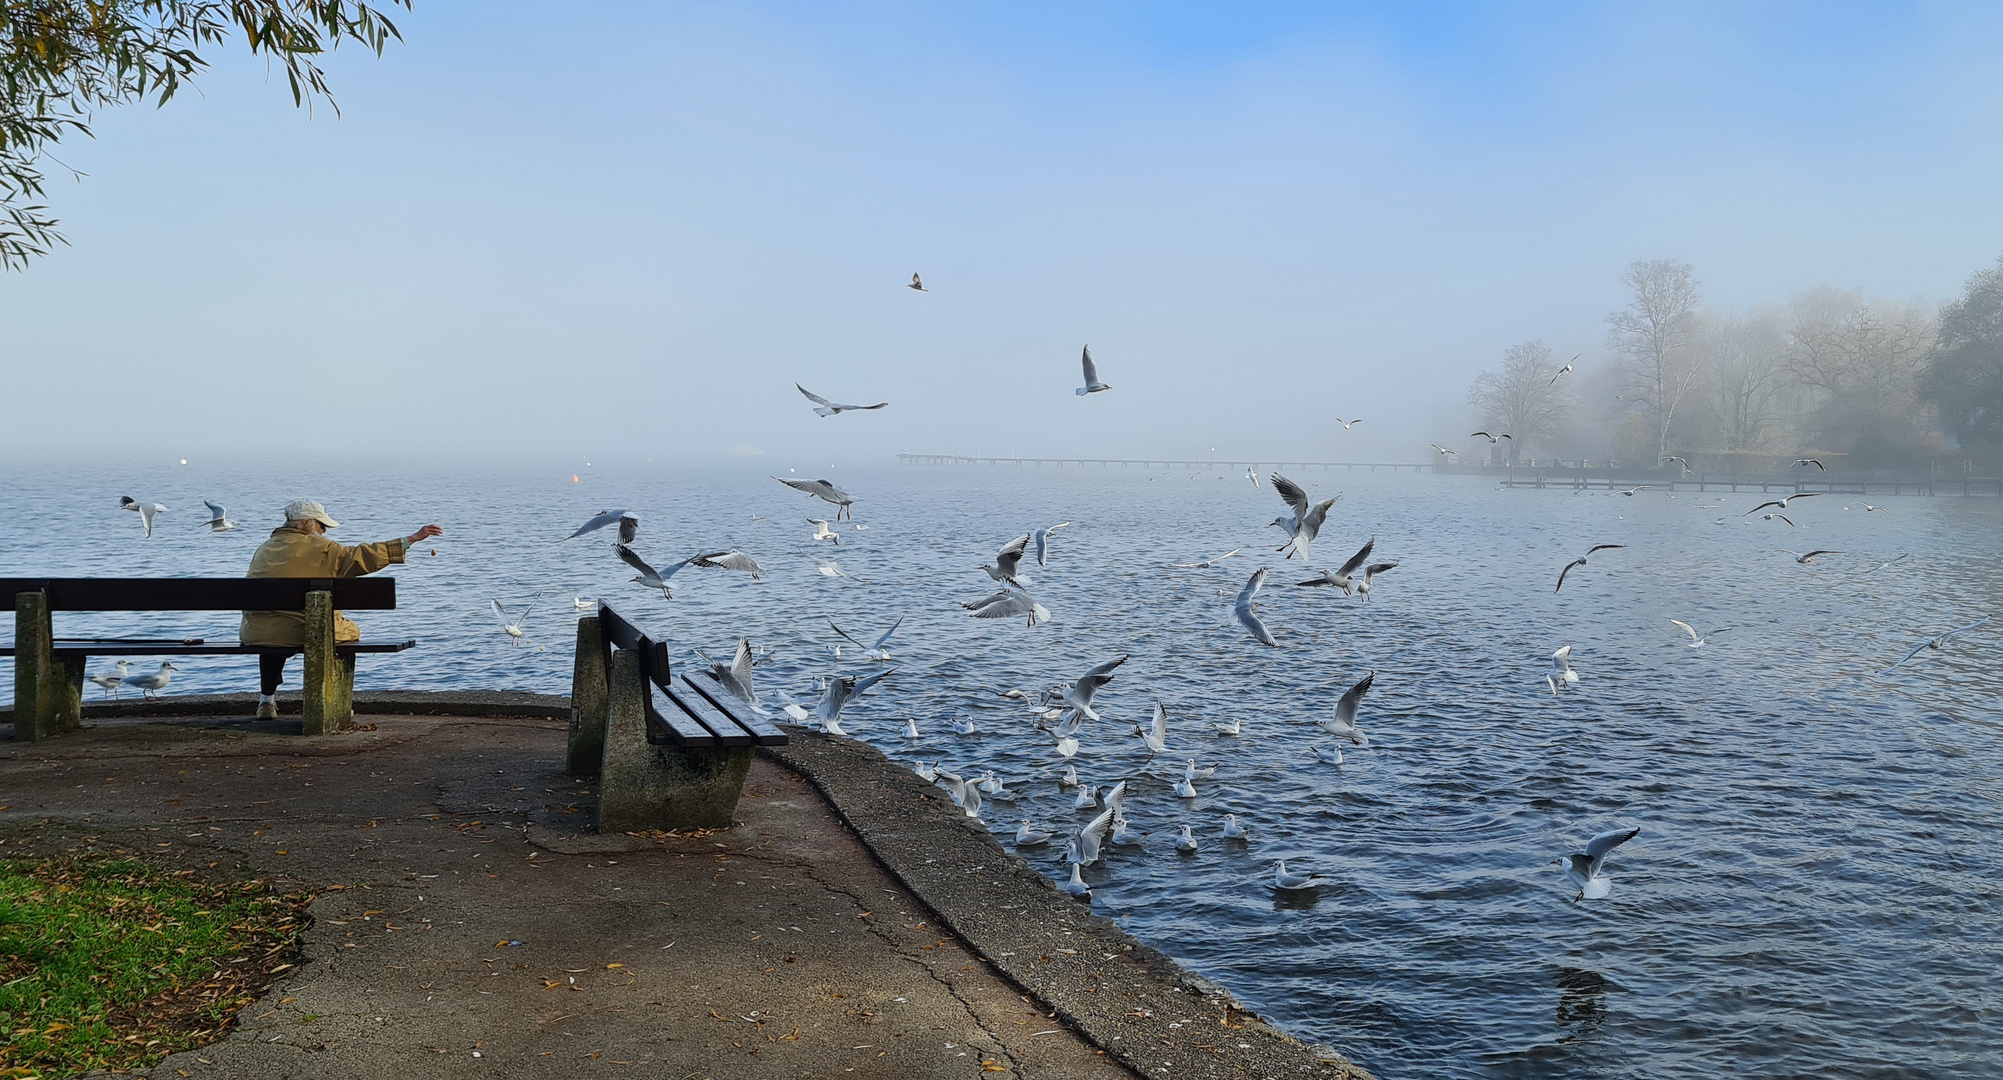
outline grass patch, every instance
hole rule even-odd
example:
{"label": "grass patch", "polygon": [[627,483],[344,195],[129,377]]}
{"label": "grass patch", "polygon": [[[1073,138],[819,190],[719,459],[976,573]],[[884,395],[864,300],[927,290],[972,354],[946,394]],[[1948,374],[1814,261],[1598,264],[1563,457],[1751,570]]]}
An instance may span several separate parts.
{"label": "grass patch", "polygon": [[165,871],[134,859],[74,854],[0,859],[0,1078],[58,1078],[97,1069],[144,1068],[167,1054],[211,1042],[225,1032],[239,1009],[255,1000],[276,976],[292,966],[309,896],[275,894],[267,881],[217,882],[197,879],[192,871]]}

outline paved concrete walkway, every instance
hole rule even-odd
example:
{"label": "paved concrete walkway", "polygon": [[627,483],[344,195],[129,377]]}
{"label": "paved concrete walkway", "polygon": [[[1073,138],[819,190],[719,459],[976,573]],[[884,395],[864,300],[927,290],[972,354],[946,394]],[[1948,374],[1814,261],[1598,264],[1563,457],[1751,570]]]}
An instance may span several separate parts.
{"label": "paved concrete walkway", "polygon": [[734,830],[693,839],[602,838],[587,832],[591,789],[562,775],[563,726],[547,721],[367,717],[376,730],[307,740],[289,724],[107,722],[52,743],[0,744],[0,834],[10,849],[125,844],[179,865],[239,864],[318,894],[301,967],[287,974],[223,1042],[168,1058],[150,1077],[576,1077],[594,1072],[665,1077],[1128,1077],[1132,1075],[994,974],[879,867],[801,777],[766,761],[754,767]]}
{"label": "paved concrete walkway", "polygon": [[563,775],[565,724],[545,719],[438,715],[463,708],[551,712],[551,700],[411,702],[431,715],[364,715],[365,730],[307,739],[295,719],[256,723],[187,714],[231,704],[169,700],[183,719],[110,715],[61,740],[0,746],[0,850],[137,847],[172,865],[239,867],[316,894],[302,959],[221,1043],[168,1058],[150,1077],[569,1077],[622,1068],[673,1078],[845,1077],[1370,1078],[1332,1052],[1299,1043],[1060,892],[927,785],[862,742],[804,733],[755,763],[733,829],[686,837],[596,835],[594,786]]}

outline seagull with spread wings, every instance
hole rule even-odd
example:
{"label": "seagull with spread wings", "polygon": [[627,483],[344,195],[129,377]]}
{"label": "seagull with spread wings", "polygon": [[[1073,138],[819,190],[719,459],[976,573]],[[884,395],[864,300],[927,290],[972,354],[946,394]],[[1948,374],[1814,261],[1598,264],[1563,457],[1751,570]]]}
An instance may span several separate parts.
{"label": "seagull with spread wings", "polygon": [[914,272],[910,282],[905,288],[917,291],[929,292],[929,289],[924,286],[919,273]]}
{"label": "seagull with spread wings", "polygon": [[153,521],[157,514],[167,512],[168,508],[163,505],[149,502],[143,503],[128,496],[122,496],[120,502],[121,508],[139,513],[145,536],[149,539],[153,533]]}
{"label": "seagull with spread wings", "polygon": [[1944,648],[1948,641],[1955,636],[1977,629],[1990,621],[1992,616],[1986,615],[1975,622],[1943,633],[1929,639],[1916,647],[1904,657],[1881,674],[1888,674],[1909,662],[1922,652],[1929,649],[1938,650]]}
{"label": "seagull with spread wings", "polygon": [[1801,458],[1794,461],[1791,467],[1804,467],[1809,465],[1813,465],[1820,471],[1826,471],[1826,468],[1822,462],[1817,459],[1811,458]]}
{"label": "seagull with spread wings", "polygon": [[224,507],[211,501],[203,500],[210,513],[210,519],[198,524],[198,528],[206,526],[213,534],[238,529],[238,524],[229,518]]}
{"label": "seagull with spread wings", "polygon": [[1745,516],[1749,516],[1767,508],[1786,509],[1791,500],[1801,498],[1815,497],[1821,493],[1815,492],[1798,492],[1777,501],[1769,501],[1761,504],[1746,512]]}
{"label": "seagull with spread wings", "polygon": [[1032,627],[1041,622],[1052,619],[1051,613],[1023,588],[1015,585],[1004,585],[1000,591],[978,600],[962,603],[972,618],[987,619],[1010,617],[1026,617],[1026,626]]}
{"label": "seagull with spread wings", "polygon": [[1819,549],[1804,553],[1794,551],[1787,549],[1774,549],[1779,553],[1784,553],[1795,557],[1798,564],[1809,564],[1818,556],[1829,554],[1840,554],[1845,552],[1828,549]]}
{"label": "seagull with spread wings", "polygon": [[1368,747],[1369,739],[1358,727],[1356,719],[1360,703],[1370,690],[1374,681],[1374,670],[1346,690],[1339,700],[1334,717],[1322,722],[1323,729],[1332,735],[1347,739],[1357,746]]}
{"label": "seagull with spread wings", "polygon": [[694,557],[683,560],[669,567],[665,573],[659,572],[625,544],[614,545],[620,560],[637,571],[639,575],[629,580],[639,583],[646,588],[659,590],[664,599],[672,600],[673,596],[667,580],[692,561]]}
{"label": "seagull with spread wings", "polygon": [[[606,509],[600,511],[563,540],[572,539],[616,523],[621,523],[622,543],[630,543],[633,537],[623,535],[629,530],[624,522],[630,518],[627,511]],[[633,522],[632,529],[636,534],[637,526],[637,519],[629,519]]]}
{"label": "seagull with spread wings", "polygon": [[903,616],[899,616],[885,632],[877,638],[873,645],[865,647],[862,643],[829,619],[829,624],[837,634],[856,645],[858,649],[862,649],[866,658],[881,662],[894,658],[886,647],[888,641],[901,624]]}
{"label": "seagull with spread wings", "polygon": [[1186,563],[1172,564],[1174,568],[1188,568],[1207,569],[1212,567],[1224,560],[1239,554],[1241,549],[1235,548],[1230,551],[1218,556],[1205,560],[1193,563]]}
{"label": "seagull with spread wings", "polygon": [[1275,551],[1287,552],[1285,557],[1291,559],[1297,552],[1304,560],[1308,558],[1310,546],[1324,524],[1329,511],[1340,496],[1333,497],[1318,503],[1311,503],[1305,488],[1276,472],[1269,477],[1274,489],[1294,513],[1277,518],[1269,526],[1280,526],[1290,535],[1290,540]]}
{"label": "seagull with spread wings", "polygon": [[1553,593],[1561,590],[1566,577],[1573,569],[1587,565],[1588,558],[1599,551],[1604,550],[1626,548],[1626,544],[1600,544],[1592,547],[1582,556],[1568,564],[1562,570]]}
{"label": "seagull with spread wings", "polygon": [[994,565],[984,565],[980,567],[992,579],[1007,585],[1020,587],[1028,581],[1019,575],[1018,569],[1031,538],[1029,534],[1024,534],[1006,544],[999,552]]}
{"label": "seagull with spread wings", "polygon": [[1554,374],[1547,385],[1547,387],[1554,386],[1560,377],[1575,370],[1574,366],[1576,361],[1583,354],[1578,354],[1573,358]]}
{"label": "seagull with spread wings", "polygon": [[1268,570],[1262,566],[1254,572],[1237,595],[1233,609],[1236,618],[1254,638],[1265,645],[1275,647],[1279,644],[1255,611],[1254,598],[1260,590]]}
{"label": "seagull with spread wings", "polygon": [[827,479],[809,480],[798,480],[773,476],[772,478],[794,489],[837,506],[837,522],[845,517],[852,518],[851,504],[856,500],[842,489]]}
{"label": "seagull with spread wings", "polygon": [[801,384],[796,383],[796,389],[807,398],[816,403],[815,413],[823,418],[832,417],[846,411],[867,411],[880,410],[887,407],[888,402],[881,402],[871,405],[839,404],[805,389]]}
{"label": "seagull with spread wings", "polygon": [[840,714],[845,705],[897,669],[886,669],[864,677],[844,676],[829,677],[823,694],[812,715],[821,721],[823,733],[845,735],[839,724]]}
{"label": "seagull with spread wings", "polygon": [[1708,635],[1700,635],[1696,629],[1689,623],[1674,618],[1667,620],[1684,630],[1691,637],[1690,648],[1702,648],[1706,643],[1706,637],[1724,633],[1732,629],[1731,627],[1717,628],[1710,631]]}
{"label": "seagull with spread wings", "polygon": [[753,685],[755,661],[751,644],[746,638],[740,638],[730,664],[710,662],[709,674],[718,683],[753,707],[758,709],[758,698]]}
{"label": "seagull with spread wings", "polygon": [[1431,447],[1445,457],[1458,458],[1463,457],[1460,452],[1446,448],[1437,444],[1428,443]]}
{"label": "seagull with spread wings", "polygon": [[762,578],[763,570],[754,559],[741,551],[734,550],[696,555],[689,561],[697,567],[733,570],[750,573],[754,580]]}
{"label": "seagull with spread wings", "polygon": [[1574,898],[1574,903],[1587,899],[1602,899],[1609,895],[1611,888],[1610,881],[1601,872],[1606,857],[1615,848],[1639,835],[1639,828],[1622,831],[1617,830],[1604,832],[1591,837],[1584,853],[1575,853],[1555,861],[1565,866],[1565,873],[1580,890]]}
{"label": "seagull with spread wings", "polygon": [[1031,534],[1035,549],[1036,560],[1039,567],[1046,565],[1046,559],[1050,533],[1070,525],[1069,520],[1051,526],[1037,529]]}
{"label": "seagull with spread wings", "polygon": [[1355,582],[1353,576],[1365,563],[1374,548],[1375,539],[1373,537],[1337,570],[1325,571],[1317,577],[1297,583],[1298,586],[1319,587],[1323,586],[1340,588],[1346,595],[1354,595]]}
{"label": "seagull with spread wings", "polygon": [[1486,438],[1491,445],[1498,443],[1501,439],[1512,439],[1512,435],[1505,433],[1498,433],[1492,434],[1486,431],[1478,431],[1470,434],[1469,438],[1478,437]]}

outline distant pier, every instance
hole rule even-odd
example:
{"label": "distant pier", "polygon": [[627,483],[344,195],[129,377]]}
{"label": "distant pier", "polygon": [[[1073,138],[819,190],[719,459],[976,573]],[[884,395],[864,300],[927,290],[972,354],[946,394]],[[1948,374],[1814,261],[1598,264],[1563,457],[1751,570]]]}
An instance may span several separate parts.
{"label": "distant pier", "polygon": [[1168,458],[1123,459],[1027,457],[942,454],[898,453],[899,465],[950,466],[982,466],[1083,467],[1095,465],[1105,467],[1207,470],[1271,469],[1284,470],[1423,472],[1434,468],[1429,464],[1366,462],[1320,462],[1295,459],[1221,460],[1199,460]]}
{"label": "distant pier", "polygon": [[[1500,488],[1568,488],[1576,491],[1599,490],[1610,492],[1639,487],[1667,491],[1847,494],[1855,496],[1948,496],[2003,497],[2003,478],[1933,476],[1897,478],[1735,475],[1693,475],[1672,477],[1654,475],[1510,470],[1499,479]],[[1481,475],[1498,473],[1500,469],[1456,468],[1455,473]]]}

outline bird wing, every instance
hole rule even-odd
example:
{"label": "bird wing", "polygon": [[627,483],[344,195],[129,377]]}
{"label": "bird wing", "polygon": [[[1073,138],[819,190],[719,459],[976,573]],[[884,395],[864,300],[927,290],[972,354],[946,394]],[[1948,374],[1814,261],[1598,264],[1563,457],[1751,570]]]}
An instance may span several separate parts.
{"label": "bird wing", "polygon": [[1309,580],[1296,583],[1297,587],[1318,587],[1333,586],[1334,582],[1330,579],[1330,575],[1325,572],[1323,574]]}
{"label": "bird wing", "polygon": [[830,408],[846,408],[846,406],[839,406],[825,398],[806,390],[801,384],[796,383],[796,389],[810,400],[822,406]]}
{"label": "bird wing", "polygon": [[1689,624],[1680,620],[1674,619],[1668,619],[1673,624],[1685,630],[1694,641],[1701,640],[1700,636],[1696,630]]}
{"label": "bird wing", "polygon": [[1371,564],[1365,568],[1365,574],[1366,578],[1389,571],[1396,568],[1399,564],[1389,562],[1381,563]]}
{"label": "bird wing", "polygon": [[1371,688],[1374,678],[1373,671],[1347,690],[1338,701],[1336,713],[1338,721],[1353,727],[1358,707],[1361,701]]}
{"label": "bird wing", "polygon": [[1085,385],[1089,387],[1098,384],[1099,379],[1095,363],[1089,353],[1089,346],[1085,346],[1082,353],[1082,368]]}
{"label": "bird wing", "polygon": [[1234,605],[1234,613],[1239,622],[1250,632],[1255,639],[1268,646],[1278,647],[1277,641],[1253,609],[1252,600],[1262,585],[1267,568],[1261,567],[1240,592]]}
{"label": "bird wing", "polygon": [[1778,514],[1777,513],[1772,515],[1773,517],[1783,521],[1790,525],[1792,527],[1797,527],[1793,521],[1784,515]]}
{"label": "bird wing", "polygon": [[1599,864],[1610,851],[1638,835],[1639,827],[1631,829],[1606,831],[1593,836],[1587,844],[1585,853],[1593,862],[1595,872]]}
{"label": "bird wing", "polygon": [[862,677],[856,680],[848,696],[852,698],[858,696],[897,669],[885,669],[871,675]]}
{"label": "bird wing", "polygon": [[1156,703],[1152,723],[1152,731],[1155,743],[1165,743],[1167,714],[1165,708],[1160,703]]}
{"label": "bird wing", "polygon": [[1602,550],[1626,548],[1626,544],[1599,544],[1590,548],[1586,554],[1586,558]]}
{"label": "bird wing", "polygon": [[630,548],[622,544],[616,546],[616,551],[621,561],[638,571],[643,577],[659,580],[665,580],[662,575]]}
{"label": "bird wing", "polygon": [[828,621],[831,628],[839,635],[860,649],[865,648],[862,643],[829,619]]}
{"label": "bird wing", "polygon": [[1099,664],[1090,669],[1074,683],[1075,689],[1082,695],[1088,695],[1111,681],[1114,677],[1114,671],[1128,660],[1127,654],[1116,659]]}
{"label": "bird wing", "polygon": [[504,627],[510,625],[506,612],[498,598],[490,601],[491,606],[496,616]]}
{"label": "bird wing", "polygon": [[749,572],[755,577],[762,575],[762,568],[749,556],[738,550],[725,551],[696,556],[691,561],[697,566]]}
{"label": "bird wing", "polygon": [[226,511],[224,507],[210,501],[204,500],[204,504],[208,509],[211,515],[211,520],[221,520],[226,518]]}
{"label": "bird wing", "polygon": [[1030,539],[1029,534],[1024,534],[1003,547],[997,556],[997,569],[1001,570],[1005,576],[1012,578],[1016,575],[1019,563],[1025,552]]}
{"label": "bird wing", "polygon": [[1843,552],[1834,550],[1824,549],[1819,549],[1808,553],[1802,557],[1804,560],[1811,559],[1817,556],[1825,554],[1838,554]]}
{"label": "bird wing", "polygon": [[729,670],[732,676],[741,686],[747,694],[751,693],[753,673],[755,664],[750,643],[747,638],[740,638]]}
{"label": "bird wing", "polygon": [[1943,640],[1950,637],[1976,629],[1991,621],[1992,615],[1985,615],[1984,617],[1970,624],[1947,632],[1941,636]]}
{"label": "bird wing", "polygon": [[1261,589],[1268,569],[1262,566],[1251,575],[1236,597],[1235,606],[1241,609],[1249,610],[1250,603]]}
{"label": "bird wing", "polygon": [[903,616],[899,616],[887,630],[877,639],[875,644],[872,648],[873,651],[881,651],[901,624]]}
{"label": "bird wing", "polygon": [[1582,558],[1573,561],[1565,566],[1561,571],[1560,576],[1554,589],[1554,593],[1560,591],[1565,580],[1571,569],[1581,566],[1586,565],[1586,559]]}
{"label": "bird wing", "polygon": [[978,604],[970,605],[971,617],[986,619],[1031,615],[1036,611],[1036,602],[1029,594],[1018,588],[1006,588]]}
{"label": "bird wing", "polygon": [[570,539],[600,529],[617,521],[627,513],[623,510],[603,510],[593,517],[564,539]]}
{"label": "bird wing", "polygon": [[1905,664],[1932,645],[1934,639],[1927,639],[1913,649],[1897,662],[1886,669],[1880,674],[1889,674]]}
{"label": "bird wing", "polygon": [[622,544],[630,544],[636,539],[639,522],[637,518],[629,514],[620,516],[618,523],[618,542]]}
{"label": "bird wing", "polygon": [[1352,574],[1356,569],[1364,564],[1374,547],[1374,537],[1341,566],[1339,573],[1345,576]]}
{"label": "bird wing", "polygon": [[1304,488],[1277,472],[1271,475],[1270,480],[1275,491],[1294,512],[1297,520],[1303,518],[1310,510],[1310,500]]}
{"label": "bird wing", "polygon": [[817,493],[813,486],[813,482],[773,476],[772,478],[785,485],[799,491],[812,495]]}
{"label": "bird wing", "polygon": [[985,607],[1005,601],[1009,598],[1011,592],[1007,589],[1003,589],[986,597],[973,601],[961,601],[961,606],[971,611],[976,611]]}
{"label": "bird wing", "polygon": [[1785,507],[1788,501],[1798,498],[1810,497],[1814,497],[1822,493],[1814,492],[1798,492],[1788,496],[1782,500],[1780,505]]}
{"label": "bird wing", "polygon": [[842,409],[853,411],[866,411],[879,410],[887,407],[888,401],[865,406],[843,405]]}
{"label": "bird wing", "polygon": [[1768,501],[1757,506],[1746,512],[1745,516],[1749,516],[1769,507],[1784,508],[1786,502],[1782,501]]}
{"label": "bird wing", "polygon": [[1337,500],[1330,498],[1314,505],[1303,522],[1297,536],[1303,533],[1311,538],[1318,533],[1319,529],[1325,521],[1329,511]]}

